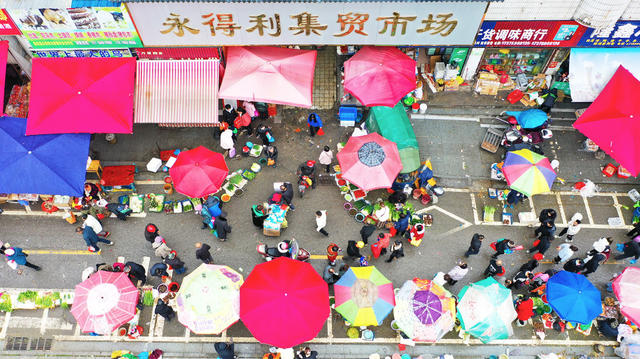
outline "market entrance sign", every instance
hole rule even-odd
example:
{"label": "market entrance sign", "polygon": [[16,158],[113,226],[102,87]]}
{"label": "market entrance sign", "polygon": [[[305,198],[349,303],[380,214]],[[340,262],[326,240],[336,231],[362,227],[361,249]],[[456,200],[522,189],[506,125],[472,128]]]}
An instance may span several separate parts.
{"label": "market entrance sign", "polygon": [[8,9],[9,13],[24,36],[30,43],[34,50],[45,49],[110,49],[140,47],[142,44],[125,7],[104,7],[57,9],[52,8],[34,9]]}
{"label": "market entrance sign", "polygon": [[575,47],[587,29],[586,27],[574,21],[484,21],[477,35],[474,45],[478,47]]}
{"label": "market entrance sign", "polygon": [[145,46],[209,46],[232,45],[317,45],[332,44],[339,45],[362,44],[387,45],[471,45],[486,7],[486,2],[371,3],[159,3],[128,3],[127,5]]}

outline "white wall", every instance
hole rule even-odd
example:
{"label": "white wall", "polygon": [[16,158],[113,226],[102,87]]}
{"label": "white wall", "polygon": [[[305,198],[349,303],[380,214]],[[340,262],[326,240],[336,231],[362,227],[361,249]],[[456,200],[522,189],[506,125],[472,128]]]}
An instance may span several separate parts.
{"label": "white wall", "polygon": [[505,0],[502,2],[491,2],[486,14],[485,20],[570,20],[581,0]]}

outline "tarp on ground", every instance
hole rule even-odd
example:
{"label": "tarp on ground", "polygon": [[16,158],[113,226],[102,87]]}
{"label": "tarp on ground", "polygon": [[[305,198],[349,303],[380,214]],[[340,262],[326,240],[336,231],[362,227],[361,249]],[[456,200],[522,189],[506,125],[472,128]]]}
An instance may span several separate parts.
{"label": "tarp on ground", "polygon": [[0,177],[0,193],[21,193],[76,196],[82,195],[85,178],[90,139],[90,134],[35,135],[31,136],[25,136],[27,120],[22,118],[0,117]]}
{"label": "tarp on ground", "polygon": [[366,125],[369,131],[378,133],[387,139],[396,143],[403,166],[401,173],[406,173],[411,172],[419,168],[420,164],[419,145],[412,126],[403,105],[399,103],[392,108],[384,106],[373,106],[370,110],[366,120]]}

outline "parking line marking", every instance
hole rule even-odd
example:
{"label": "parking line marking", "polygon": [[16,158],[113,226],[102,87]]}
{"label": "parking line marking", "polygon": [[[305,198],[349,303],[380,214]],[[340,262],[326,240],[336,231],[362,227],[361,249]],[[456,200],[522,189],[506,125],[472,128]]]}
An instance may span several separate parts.
{"label": "parking line marking", "polygon": [[475,225],[477,225],[481,223],[477,211],[477,206],[476,202],[475,195],[474,193],[470,193],[470,195],[472,207],[474,222]]}
{"label": "parking line marking", "polygon": [[59,250],[37,249],[32,249],[30,250],[24,250],[25,253],[30,254],[44,254],[67,255],[99,255],[99,253],[94,252],[90,252],[87,250]]}
{"label": "parking line marking", "polygon": [[592,225],[594,224],[592,214],[586,197],[582,196],[585,207],[590,224]]}
{"label": "parking line marking", "polygon": [[46,308],[43,310],[43,314],[41,320],[40,334],[44,335],[46,331],[46,326],[48,318],[49,310],[49,308]]}
{"label": "parking line marking", "polygon": [[615,207],[619,218],[621,219],[622,225],[625,225],[625,223],[623,215],[621,210],[621,206],[618,201],[617,196],[612,196],[614,204],[614,208]]}
{"label": "parking line marking", "polygon": [[567,220],[563,205],[562,203],[560,194],[557,194],[556,192],[556,199],[560,212],[563,223],[563,225],[567,225]]}

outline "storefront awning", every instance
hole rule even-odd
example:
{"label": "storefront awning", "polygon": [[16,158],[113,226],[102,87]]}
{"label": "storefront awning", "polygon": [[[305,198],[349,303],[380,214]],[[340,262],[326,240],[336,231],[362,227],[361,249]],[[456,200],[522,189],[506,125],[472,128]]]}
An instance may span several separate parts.
{"label": "storefront awning", "polygon": [[134,123],[153,123],[166,126],[185,127],[203,127],[212,126],[218,123],[218,94],[219,72],[219,60],[160,60],[156,61],[137,61],[137,68]]}

